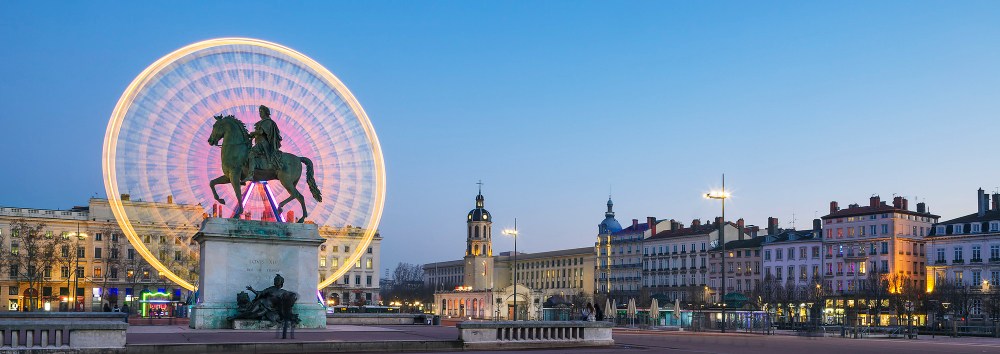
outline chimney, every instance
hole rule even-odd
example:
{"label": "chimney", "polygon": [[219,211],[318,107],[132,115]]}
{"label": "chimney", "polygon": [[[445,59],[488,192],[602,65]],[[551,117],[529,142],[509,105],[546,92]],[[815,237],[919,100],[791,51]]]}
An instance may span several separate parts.
{"label": "chimney", "polygon": [[877,207],[880,203],[880,196],[876,195],[871,197],[870,198],[870,206],[873,207]]}
{"label": "chimney", "polygon": [[701,222],[700,219],[693,219],[691,223],[691,227],[693,228],[701,226]]}
{"label": "chimney", "polygon": [[995,211],[1000,210],[1000,193],[994,193],[992,196],[992,210]]}
{"label": "chimney", "polygon": [[671,226],[671,230],[675,230],[683,228],[683,225],[675,220],[673,219],[672,218],[670,222]]}
{"label": "chimney", "polygon": [[906,198],[902,198],[902,209],[906,210],[910,210],[908,208],[908,200]]}
{"label": "chimney", "polygon": [[632,219],[632,224],[633,230],[639,229],[638,228],[638,219]]}
{"label": "chimney", "polygon": [[916,208],[917,206],[917,212],[920,213],[926,213],[926,204],[923,202],[918,202]]}
{"label": "chimney", "polygon": [[817,218],[818,219],[813,219],[813,230],[816,231],[820,231],[822,227],[822,220]]}
{"label": "chimney", "polygon": [[124,201],[130,201],[130,195],[128,194],[121,194],[121,200]]}
{"label": "chimney", "polygon": [[830,204],[830,212],[831,214],[836,212],[839,210],[838,203],[835,201],[831,201]]}
{"label": "chimney", "polygon": [[167,198],[167,204],[173,204],[173,197],[172,195],[168,195]]}
{"label": "chimney", "polygon": [[721,217],[716,217],[714,223],[717,226],[715,227],[719,227],[723,222],[723,218]]}
{"label": "chimney", "polygon": [[656,227],[656,218],[654,217],[647,217],[647,224],[651,233],[649,234],[654,236],[657,232]]}
{"label": "chimney", "polygon": [[768,235],[773,235],[777,234],[778,224],[778,219],[774,217],[769,217],[768,220],[767,229]]}
{"label": "chimney", "polygon": [[979,217],[983,217],[985,215],[987,206],[988,204],[988,200],[983,200],[987,198],[986,197],[986,196],[983,189],[982,188],[978,189],[978,194],[977,198],[978,202],[978,215]]}
{"label": "chimney", "polygon": [[899,196],[893,198],[893,207],[899,209],[903,208],[902,207],[902,200],[903,198]]}

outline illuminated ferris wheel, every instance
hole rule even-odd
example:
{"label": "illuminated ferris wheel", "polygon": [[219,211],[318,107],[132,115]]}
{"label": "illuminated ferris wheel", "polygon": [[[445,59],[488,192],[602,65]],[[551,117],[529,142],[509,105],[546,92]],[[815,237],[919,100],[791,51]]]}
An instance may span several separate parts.
{"label": "illuminated ferris wheel", "polygon": [[[385,192],[385,175],[381,150],[374,130],[362,107],[342,82],[317,62],[296,51],[274,43],[248,38],[222,38],[195,43],[177,50],[156,61],[136,77],[122,95],[112,114],[105,137],[103,164],[106,191],[112,211],[131,244],[162,275],[192,291],[197,280],[189,265],[177,260],[197,257],[197,245],[190,241],[192,226],[199,225],[204,215],[278,221],[293,215],[303,215],[294,202],[279,213],[268,201],[285,200],[289,194],[279,185],[247,184],[246,208],[241,215],[231,215],[238,204],[232,190],[219,188],[220,196],[231,201],[223,205],[216,204],[208,181],[221,175],[220,150],[207,144],[216,116],[232,115],[251,128],[258,119],[258,106],[270,107],[270,116],[281,129],[283,151],[311,158],[315,171],[315,179],[323,193],[322,203],[309,198],[309,221],[319,225],[321,233],[336,234],[347,228],[360,231],[361,237],[354,238],[354,252],[319,284],[321,288],[341,277],[360,257],[374,236],[382,211]],[[161,247],[151,245],[149,234],[184,241]]]}

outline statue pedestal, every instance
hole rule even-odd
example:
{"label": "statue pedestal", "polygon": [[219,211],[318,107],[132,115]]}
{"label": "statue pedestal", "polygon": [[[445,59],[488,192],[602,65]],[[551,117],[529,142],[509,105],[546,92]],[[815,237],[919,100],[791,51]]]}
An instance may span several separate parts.
{"label": "statue pedestal", "polygon": [[298,300],[292,309],[300,318],[299,328],[326,328],[325,308],[316,300],[318,277],[318,258],[319,246],[325,241],[318,234],[316,225],[308,224],[264,222],[234,219],[210,218],[205,220],[194,238],[200,245],[200,272],[197,303],[192,309],[189,327],[197,329],[210,329],[233,328],[233,322],[225,319],[237,313],[237,294],[245,290],[253,300],[254,295],[245,288],[249,285],[259,291],[273,285],[274,274],[280,274],[285,280],[283,289],[297,293]]}

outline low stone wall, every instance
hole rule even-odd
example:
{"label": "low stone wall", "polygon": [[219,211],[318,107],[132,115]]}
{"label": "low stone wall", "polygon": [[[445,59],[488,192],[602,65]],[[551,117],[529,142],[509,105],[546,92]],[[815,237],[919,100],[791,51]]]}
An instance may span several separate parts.
{"label": "low stone wall", "polygon": [[468,349],[507,348],[537,348],[560,347],[608,346],[615,344],[612,335],[612,324],[607,322],[569,321],[509,321],[493,322],[467,321],[457,325],[460,331],[460,340],[464,342],[464,347]]}
{"label": "low stone wall", "polygon": [[51,352],[84,353],[108,353],[125,351],[127,325],[124,313],[48,312],[0,312],[0,352],[34,352],[38,351]]}
{"label": "low stone wall", "polygon": [[401,325],[426,324],[426,319],[430,319],[433,315],[418,314],[374,313],[333,313],[327,315],[327,325]]}

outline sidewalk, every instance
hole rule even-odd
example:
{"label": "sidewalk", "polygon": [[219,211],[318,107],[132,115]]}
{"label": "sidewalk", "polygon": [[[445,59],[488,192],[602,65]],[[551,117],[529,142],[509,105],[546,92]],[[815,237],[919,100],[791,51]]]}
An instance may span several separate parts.
{"label": "sidewalk", "polygon": [[294,331],[294,339],[280,339],[280,332],[272,330],[249,331],[221,330],[197,330],[182,326],[129,326],[126,335],[128,345],[167,344],[252,343],[322,342],[361,342],[384,341],[458,341],[458,328],[450,327],[417,325],[407,326],[378,326],[329,325],[327,329],[299,329]]}

